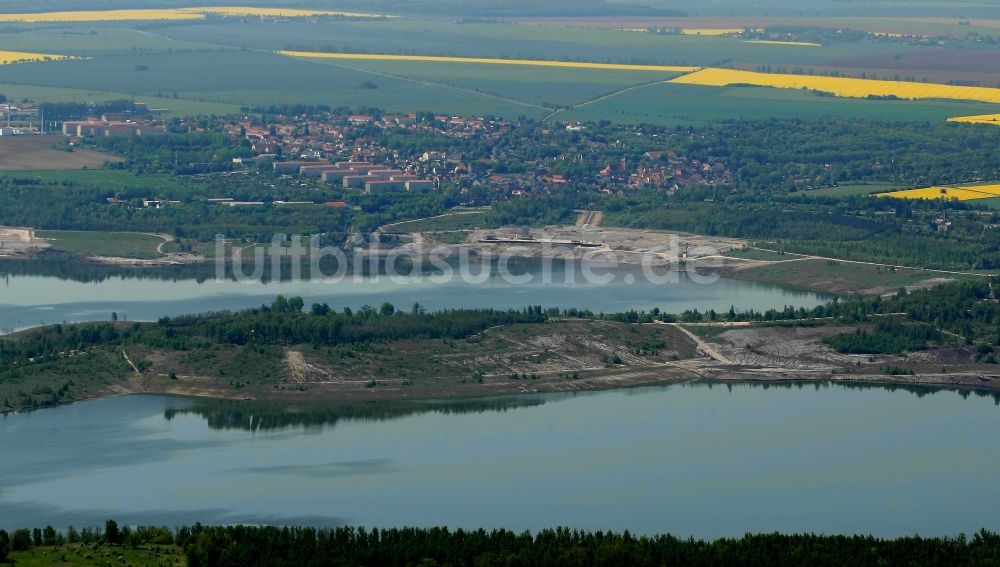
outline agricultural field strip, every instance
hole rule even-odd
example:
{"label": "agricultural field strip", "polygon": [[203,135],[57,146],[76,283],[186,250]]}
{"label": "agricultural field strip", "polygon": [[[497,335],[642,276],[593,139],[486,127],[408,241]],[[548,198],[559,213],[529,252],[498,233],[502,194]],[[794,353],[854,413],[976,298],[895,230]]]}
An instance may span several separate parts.
{"label": "agricultural field strip", "polygon": [[679,73],[690,73],[700,70],[700,67],[682,66],[638,65],[561,61],[551,60],[505,59],[461,57],[376,54],[342,53],[287,51],[278,51],[278,53],[285,56],[306,59],[370,60],[428,62],[483,64],[508,65],[615,70],[640,71]]}
{"label": "agricultural field strip", "polygon": [[231,16],[289,17],[330,16],[357,18],[388,18],[395,17],[373,13],[368,13],[322,10],[283,8],[270,8],[235,6],[212,6],[209,7],[179,8],[179,11],[187,13],[208,14]]}
{"label": "agricultural field strip", "polygon": [[495,99],[517,105],[540,110],[549,110],[544,106],[511,98],[496,94],[484,92],[473,89],[450,84],[419,79],[413,77],[386,73],[323,60],[311,60],[312,62],[380,77],[395,79],[412,83],[448,89],[468,93],[473,95]]}
{"label": "agricultural field strip", "polygon": [[923,99],[966,100],[1000,104],[1000,88],[959,86],[929,83],[799,75],[774,74],[716,68],[706,68],[679,66],[636,65],[520,59],[502,59],[435,56],[279,51],[281,55],[303,59],[370,60],[515,65],[616,70],[645,71],[683,73],[687,74],[666,81],[671,83],[721,87],[742,84],[775,88],[816,90],[847,98],[864,98],[870,96],[892,96],[905,99]]}
{"label": "agricultural field strip", "polygon": [[855,260],[789,252],[776,249],[766,248],[759,245],[748,246],[749,249],[772,253],[799,257],[805,260],[816,260],[877,267],[901,269],[935,273],[940,274],[972,276],[977,277],[992,277],[999,274],[996,272],[976,272],[949,270],[883,263],[859,260]]}
{"label": "agricultural field strip", "polygon": [[963,201],[1000,197],[1000,183],[974,186],[937,186],[925,188],[910,189],[877,194],[877,196],[907,199],[957,199]]}
{"label": "agricultural field strip", "polygon": [[73,59],[79,59],[76,57],[63,55],[51,54],[32,53],[12,51],[0,51],[0,64],[5,64],[26,63],[44,61],[51,61]]}
{"label": "agricultural field strip", "polygon": [[989,114],[985,115],[963,116],[948,118],[947,121],[950,122],[964,123],[985,124],[989,124],[1000,125],[1000,114]]}
{"label": "agricultural field strip", "polygon": [[[646,88],[655,85],[661,84],[660,80],[652,82],[633,85],[608,93],[599,96],[574,105],[567,110],[576,110],[634,91],[638,89]],[[567,109],[563,108],[558,108],[550,112],[541,118],[542,123],[548,120]]]}
{"label": "agricultural field strip", "polygon": [[776,74],[717,68],[706,68],[670,80],[670,83],[720,87],[736,85],[749,85],[789,89],[805,89],[826,92],[840,97],[853,98],[865,98],[869,96],[895,97],[906,99],[946,99],[975,101],[1000,104],[1000,89],[987,87],[956,86],[940,84],[851,78],[802,75]]}
{"label": "agricultural field strip", "polygon": [[363,18],[388,17],[377,14],[320,10],[310,10],[278,8],[232,7],[198,7],[167,9],[140,9],[44,12],[36,13],[0,13],[0,22],[23,23],[82,22],[120,21],[199,20],[204,19],[208,14],[226,16],[291,17],[328,16]]}

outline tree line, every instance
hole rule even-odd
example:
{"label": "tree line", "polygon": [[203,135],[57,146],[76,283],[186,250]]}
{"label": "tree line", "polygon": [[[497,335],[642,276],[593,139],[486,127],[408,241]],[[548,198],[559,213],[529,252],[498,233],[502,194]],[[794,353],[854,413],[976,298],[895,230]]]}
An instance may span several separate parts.
{"label": "tree line", "polygon": [[[607,314],[581,309],[545,309],[541,306],[529,306],[520,310],[456,309],[428,312],[416,303],[408,310],[398,310],[392,303],[338,311],[325,304],[314,304],[307,309],[302,298],[278,296],[273,303],[249,310],[161,318],[157,323],[126,323],[116,322],[48,326],[0,340],[0,363],[8,367],[46,360],[53,360],[97,347],[140,345],[156,349],[188,350],[223,345],[285,345],[308,344],[318,347],[413,339],[421,340],[464,339],[496,326],[545,323],[550,317],[612,320],[627,323],[731,321],[772,322],[836,322],[858,324],[877,321],[874,331],[833,339],[831,345],[846,352],[895,352],[925,348],[928,342],[942,342],[941,330],[960,337],[964,342],[1000,345],[1000,303],[995,300],[993,286],[1000,285],[1000,278],[980,278],[909,293],[902,289],[893,297],[835,299],[821,306],[765,310],[737,310],[735,306],[726,312],[688,310],[679,314],[663,313],[658,309]],[[876,319],[906,315],[908,323]]]}
{"label": "tree line", "polygon": [[934,537],[908,536],[888,540],[868,535],[748,534],[738,538],[698,539],[668,535],[638,536],[627,532],[594,532],[564,528],[546,529],[535,533],[496,529],[403,528],[369,529],[348,526],[329,529],[268,526],[191,526],[173,530],[157,527],[121,527],[111,519],[100,529],[70,530],[64,534],[52,528],[15,530],[13,534],[0,530],[0,562],[10,553],[70,543],[74,544],[140,547],[154,545],[174,545],[181,548],[190,567],[242,567],[249,564],[262,567],[381,566],[564,566],[761,565],[870,566],[893,565],[994,565],[1000,562],[1000,535],[984,529],[970,536]]}
{"label": "tree line", "polygon": [[127,345],[140,345],[157,349],[188,350],[219,345],[284,345],[311,344],[318,347],[409,339],[435,340],[440,339],[464,339],[495,326],[546,322],[548,315],[540,306],[527,307],[521,310],[457,309],[429,312],[415,304],[410,311],[399,311],[389,302],[378,308],[365,306],[356,311],[347,308],[337,312],[325,304],[314,304],[306,313],[302,298],[287,299],[279,295],[272,304],[245,311],[161,318],[157,323],[120,323],[114,322],[44,327],[13,338],[0,339],[0,365],[13,366],[60,359],[95,348],[111,348]]}

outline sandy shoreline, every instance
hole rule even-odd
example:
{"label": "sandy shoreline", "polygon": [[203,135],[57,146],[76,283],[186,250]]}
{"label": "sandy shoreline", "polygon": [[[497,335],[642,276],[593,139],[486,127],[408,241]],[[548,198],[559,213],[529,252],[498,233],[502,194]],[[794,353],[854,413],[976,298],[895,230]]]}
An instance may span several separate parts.
{"label": "sandy shoreline", "polygon": [[823,385],[836,384],[877,387],[907,387],[946,391],[963,391],[1000,394],[1000,376],[970,372],[951,374],[929,374],[898,376],[870,374],[864,375],[835,375],[815,373],[789,372],[779,369],[743,370],[736,368],[703,369],[699,374],[674,368],[659,367],[631,369],[596,379],[585,379],[568,388],[552,383],[538,383],[525,387],[493,384],[473,385],[464,389],[445,392],[404,394],[382,390],[349,392],[334,388],[324,388],[322,384],[310,384],[309,390],[275,390],[271,388],[251,388],[237,391],[217,385],[213,386],[201,380],[175,380],[170,383],[163,379],[132,380],[127,383],[117,384],[70,401],[30,410],[14,410],[0,411],[0,415],[13,415],[112,397],[132,395],[161,395],[203,400],[272,403],[277,405],[366,403],[373,402],[437,401],[499,398],[504,396],[580,392],[598,392],[687,383],[798,385]]}

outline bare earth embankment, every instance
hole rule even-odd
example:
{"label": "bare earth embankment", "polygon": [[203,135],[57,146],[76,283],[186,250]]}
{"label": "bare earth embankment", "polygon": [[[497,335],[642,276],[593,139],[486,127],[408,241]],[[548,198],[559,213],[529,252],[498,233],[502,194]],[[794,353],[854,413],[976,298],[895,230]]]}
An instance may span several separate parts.
{"label": "bare earth embankment", "polygon": [[57,170],[96,169],[103,167],[106,162],[122,162],[122,158],[86,149],[75,149],[71,152],[53,148],[53,145],[63,141],[61,136],[20,135],[0,137],[0,171],[34,171]]}
{"label": "bare earth embankment", "polygon": [[[796,325],[734,323],[636,324],[561,318],[541,324],[521,324],[494,328],[462,341],[406,340],[331,348],[300,345],[277,347],[265,352],[244,347],[224,346],[208,351],[172,351],[129,346],[126,352],[77,354],[85,357],[110,356],[115,372],[74,377],[74,389],[60,403],[116,395],[147,393],[218,399],[287,402],[339,402],[444,399],[555,392],[595,391],[705,380],[727,382],[882,384],[950,388],[1000,393],[1000,371],[995,364],[976,363],[975,347],[949,347],[898,355],[853,355],[839,353],[822,342],[825,338],[859,328],[841,324]],[[17,400],[27,388],[55,390],[68,376],[60,373],[49,385],[37,379],[17,392],[17,384],[0,384],[0,393],[5,399]]]}
{"label": "bare earth embankment", "polygon": [[0,227],[0,257],[22,257],[29,256],[49,246],[47,242],[36,237],[34,230],[26,228],[20,228]]}

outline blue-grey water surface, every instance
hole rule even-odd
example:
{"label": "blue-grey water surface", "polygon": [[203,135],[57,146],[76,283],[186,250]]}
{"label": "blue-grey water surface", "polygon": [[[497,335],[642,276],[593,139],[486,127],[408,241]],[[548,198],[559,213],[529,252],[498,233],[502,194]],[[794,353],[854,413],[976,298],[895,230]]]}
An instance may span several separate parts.
{"label": "blue-grey water surface", "polygon": [[999,527],[1000,409],[991,397],[955,393],[841,387],[837,385],[766,388],[748,385],[690,384],[589,394],[505,398],[477,405],[468,401],[330,414],[301,409],[291,414],[256,407],[153,396],[111,398],[0,418],[0,528],[28,525],[93,525],[111,516],[129,524],[254,523],[402,525],[533,529],[561,526],[707,537],[779,530],[833,533],[947,534]]}

